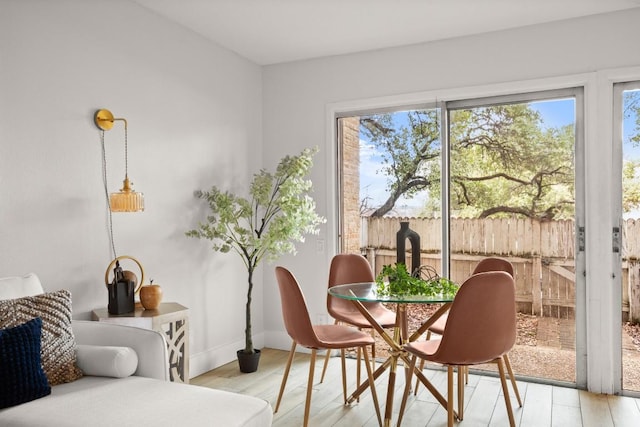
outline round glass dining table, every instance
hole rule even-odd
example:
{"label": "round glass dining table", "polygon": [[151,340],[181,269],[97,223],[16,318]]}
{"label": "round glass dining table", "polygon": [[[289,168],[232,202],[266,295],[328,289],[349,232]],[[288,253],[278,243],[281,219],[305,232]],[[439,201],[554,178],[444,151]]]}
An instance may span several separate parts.
{"label": "round glass dining table", "polygon": [[[390,427],[393,405],[393,398],[398,359],[402,359],[406,370],[411,365],[403,345],[419,338],[441,316],[449,309],[455,294],[421,295],[390,295],[378,292],[378,284],[374,282],[363,282],[331,286],[327,292],[332,296],[352,301],[357,308],[390,347],[390,355],[374,373],[374,378],[378,378],[386,369],[390,369],[387,392],[384,425]],[[391,336],[368,311],[363,303],[376,303],[374,302],[396,304],[396,323]],[[425,319],[421,326],[409,336],[406,308],[407,304],[442,304],[428,319]],[[446,400],[416,367],[415,373],[439,402],[446,408]],[[363,382],[349,398],[348,403],[355,401],[368,386],[368,382]]]}
{"label": "round glass dining table", "polygon": [[375,282],[364,282],[360,283],[355,283],[331,286],[328,290],[329,294],[341,298],[349,300],[355,300],[365,302],[402,303],[400,304],[415,303],[433,304],[438,303],[448,303],[453,301],[455,294],[418,295],[389,295],[378,292],[378,284]]}

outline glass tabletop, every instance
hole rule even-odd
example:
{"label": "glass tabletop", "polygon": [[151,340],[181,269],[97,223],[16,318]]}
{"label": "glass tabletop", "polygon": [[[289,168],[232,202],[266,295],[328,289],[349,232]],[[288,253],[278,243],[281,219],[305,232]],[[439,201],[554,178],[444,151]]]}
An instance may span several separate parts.
{"label": "glass tabletop", "polygon": [[348,300],[355,300],[363,302],[378,302],[401,303],[444,303],[453,301],[455,294],[437,295],[405,295],[401,296],[389,295],[379,295],[377,291],[377,283],[373,282],[364,282],[362,283],[356,283],[332,286],[328,289],[328,293],[333,296]]}

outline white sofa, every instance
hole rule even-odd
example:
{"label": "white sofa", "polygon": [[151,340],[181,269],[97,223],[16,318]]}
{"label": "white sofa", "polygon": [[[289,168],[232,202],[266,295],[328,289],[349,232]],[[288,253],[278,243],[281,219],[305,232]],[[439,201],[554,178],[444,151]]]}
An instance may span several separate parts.
{"label": "white sofa", "polygon": [[[162,334],[149,330],[100,322],[82,321],[72,321],[72,331],[79,349],[84,346],[101,351],[97,346],[116,346],[138,356],[133,375],[121,377],[83,375],[81,379],[51,387],[51,394],[32,401],[0,410],[0,427],[22,426],[34,427],[45,426],[171,426],[205,426],[228,427],[232,426],[255,427],[270,426],[273,415],[269,402],[254,397],[192,385],[168,382],[167,345]],[[31,274],[26,276],[0,279],[0,300],[5,300],[40,294],[44,292],[37,276]],[[85,352],[77,351],[78,366],[96,366],[96,352],[91,353],[94,360],[81,360]]]}

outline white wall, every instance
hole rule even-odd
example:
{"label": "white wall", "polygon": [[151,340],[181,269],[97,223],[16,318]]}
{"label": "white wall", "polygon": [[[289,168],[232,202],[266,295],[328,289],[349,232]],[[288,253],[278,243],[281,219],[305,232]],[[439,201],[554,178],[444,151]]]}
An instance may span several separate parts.
{"label": "white wall", "polygon": [[[300,250],[298,256],[280,260],[297,276],[303,287],[312,314],[325,312],[326,278],[335,228],[335,193],[327,173],[335,169],[335,161],[330,112],[354,106],[384,105],[385,102],[410,102],[420,98],[439,100],[454,93],[460,97],[499,94],[510,91],[538,90],[555,87],[560,80],[586,86],[587,133],[586,176],[587,193],[586,198],[588,238],[587,312],[592,332],[588,339],[589,357],[589,388],[594,391],[612,392],[616,389],[611,367],[615,357],[615,341],[611,336],[615,323],[619,329],[619,305],[609,294],[612,266],[605,261],[610,258],[610,235],[612,219],[609,206],[611,160],[610,133],[602,125],[611,109],[611,104],[602,104],[603,92],[607,90],[607,69],[640,66],[640,50],[636,47],[640,36],[640,8],[635,10],[405,47],[265,67],[263,73],[263,144],[271,148],[263,154],[265,163],[271,163],[284,153],[297,151],[304,146],[317,145],[325,150],[316,157],[314,170],[315,196],[321,214],[330,218],[319,237],[327,241],[328,253],[318,254],[312,241]],[[265,270],[265,308],[266,345],[286,349],[289,344],[283,329],[274,275],[271,268]]]}
{"label": "white wall", "polygon": [[[145,194],[146,211],[138,214],[113,214],[117,255],[132,255],[141,260],[148,278],[163,286],[164,301],[176,301],[190,308],[191,327],[192,375],[234,359],[236,349],[243,347],[246,272],[236,256],[213,253],[208,243],[183,236],[206,212],[202,203],[193,197],[193,191],[215,185],[241,190],[261,164],[261,68],[128,1],[0,0],[0,276],[21,275],[34,270],[47,290],[68,289],[73,293],[74,318],[88,318],[90,310],[107,305],[104,273],[112,258],[108,242],[106,205],[102,180],[100,133],[92,121],[97,108],[106,108],[129,121],[129,174],[135,189]],[[123,123],[116,122],[113,130],[105,133],[110,191],[120,189],[124,175]],[[262,287],[256,286],[254,328],[259,346],[262,342]]]}

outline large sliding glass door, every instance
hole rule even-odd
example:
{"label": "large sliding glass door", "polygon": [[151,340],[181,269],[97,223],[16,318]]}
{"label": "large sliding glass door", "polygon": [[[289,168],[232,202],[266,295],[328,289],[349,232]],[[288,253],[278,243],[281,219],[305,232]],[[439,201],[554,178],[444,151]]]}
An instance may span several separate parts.
{"label": "large sliding glass door", "polygon": [[[377,273],[383,265],[396,262],[398,254],[396,235],[403,221],[420,236],[420,264],[433,266],[440,273],[458,282],[464,281],[479,260],[489,255],[509,259],[515,267],[519,314],[519,338],[512,361],[516,374],[569,383],[581,382],[576,375],[576,313],[583,309],[576,302],[576,282],[584,279],[576,262],[582,249],[576,246],[578,229],[583,224],[581,183],[575,180],[582,148],[582,89],[569,89],[501,97],[454,101],[411,108],[350,113],[338,118],[341,252],[358,252],[367,256]],[[405,260],[411,263],[410,248],[406,248]]]}

